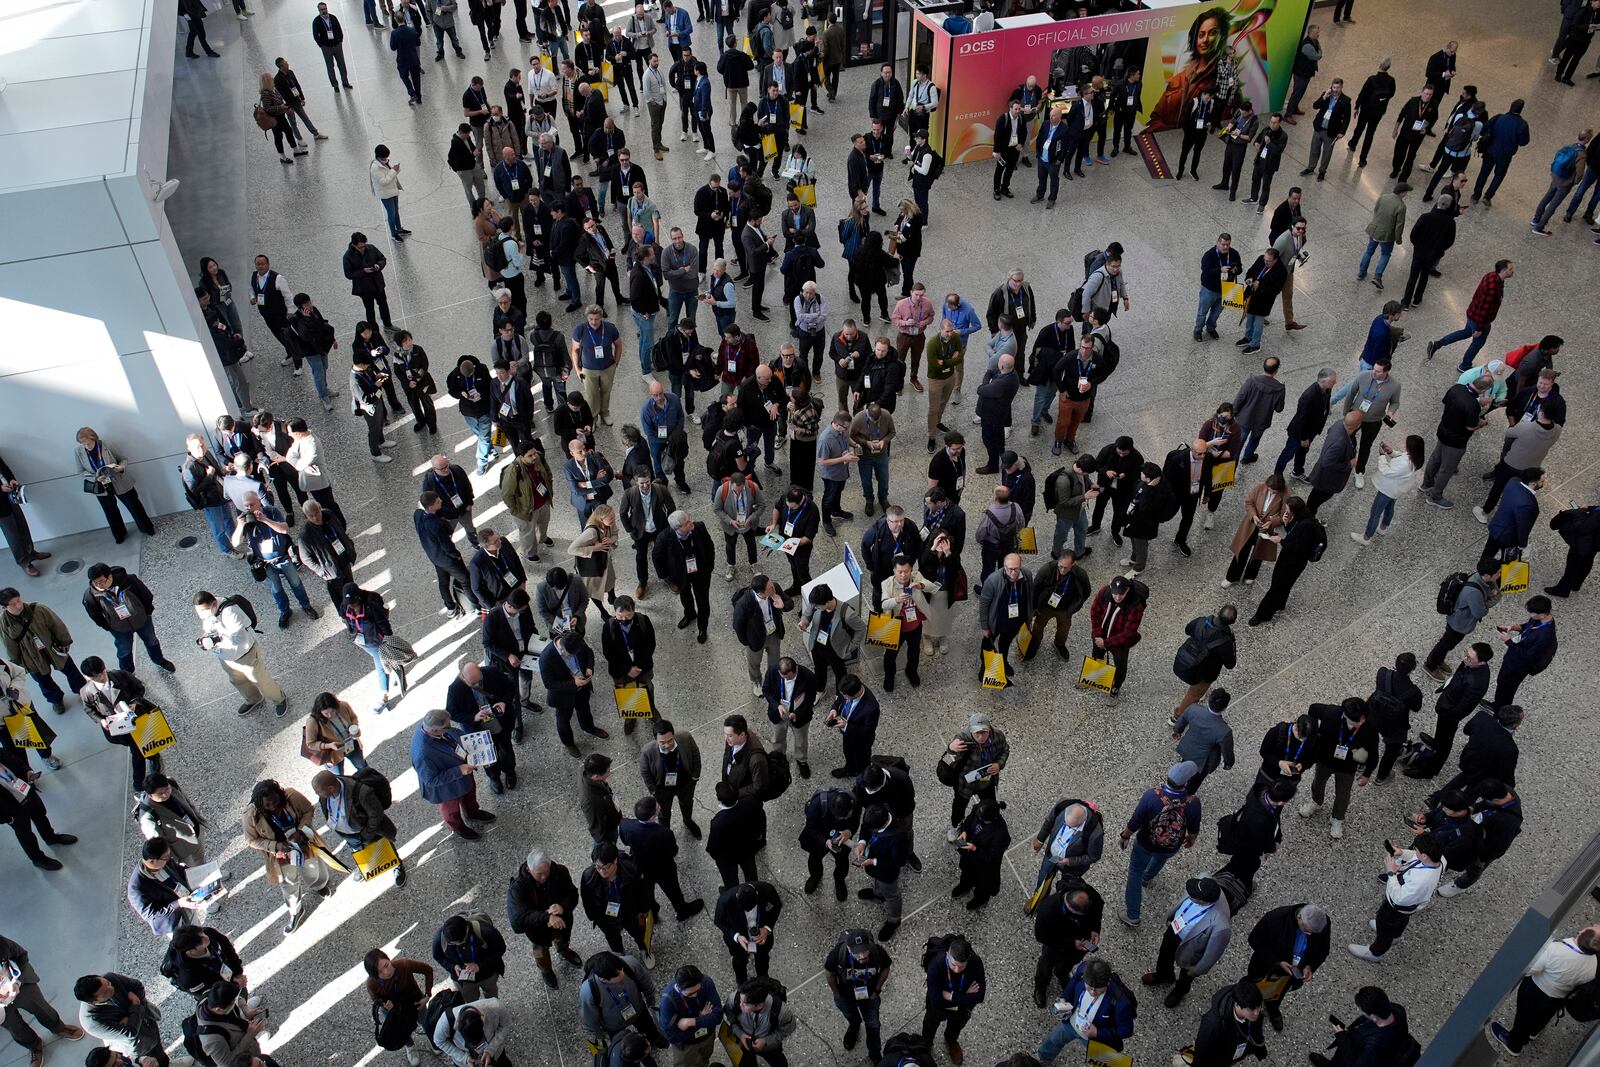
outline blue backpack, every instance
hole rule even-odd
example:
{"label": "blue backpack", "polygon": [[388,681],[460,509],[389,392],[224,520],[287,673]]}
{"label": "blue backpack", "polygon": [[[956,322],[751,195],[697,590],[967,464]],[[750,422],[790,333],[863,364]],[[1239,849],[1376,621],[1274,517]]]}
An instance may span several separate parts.
{"label": "blue backpack", "polygon": [[1568,145],[1559,150],[1554,157],[1551,168],[1552,174],[1558,178],[1565,179],[1571,179],[1575,174],[1580,149],[1575,145]]}

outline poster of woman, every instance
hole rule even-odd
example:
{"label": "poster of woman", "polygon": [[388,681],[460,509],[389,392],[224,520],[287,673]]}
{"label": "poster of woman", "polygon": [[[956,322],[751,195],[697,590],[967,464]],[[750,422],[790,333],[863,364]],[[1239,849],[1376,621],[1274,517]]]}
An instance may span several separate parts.
{"label": "poster of woman", "polygon": [[1213,89],[1221,109],[1220,120],[1225,120],[1238,102],[1248,96],[1261,111],[1267,109],[1271,98],[1267,25],[1274,13],[1276,0],[1235,0],[1233,4],[1204,7],[1192,19],[1186,34],[1171,34],[1158,39],[1148,55],[1146,83],[1163,84],[1163,89],[1150,114],[1147,132],[1176,128],[1187,104],[1207,88]]}

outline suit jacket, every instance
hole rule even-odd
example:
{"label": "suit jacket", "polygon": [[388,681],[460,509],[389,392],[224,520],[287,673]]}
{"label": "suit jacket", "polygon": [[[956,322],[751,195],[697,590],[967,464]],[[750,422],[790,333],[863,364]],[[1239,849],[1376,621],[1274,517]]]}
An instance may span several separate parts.
{"label": "suit jacket", "polygon": [[530,637],[537,634],[533,611],[523,610],[514,619],[508,615],[502,606],[498,604],[484,615],[481,630],[481,639],[486,653],[496,665],[508,671],[518,669],[510,666],[508,657],[514,655],[521,657],[526,655]]}
{"label": "suit jacket", "polygon": [[1014,120],[1008,109],[998,117],[995,123],[993,141],[994,151],[998,154],[1006,150],[1019,150],[1018,140],[1023,145],[1027,144],[1028,128],[1028,119],[1019,116]]}
{"label": "suit jacket", "polygon": [[[757,602],[758,598],[749,588],[738,590],[732,601],[731,624],[734,632],[745,649],[759,650],[764,648],[768,639],[764,615]],[[769,605],[771,617],[775,626],[771,636],[781,640],[784,633],[783,611],[775,605]]]}
{"label": "suit jacket", "polygon": [[641,822],[635,819],[621,819],[619,830],[620,842],[629,849],[634,860],[642,873],[653,881],[658,881],[656,875],[675,869],[675,858],[678,854],[678,846],[675,835],[672,830],[655,822]]}
{"label": "suit jacket", "polygon": [[507,710],[503,713],[493,709],[496,719],[486,723],[475,721],[480,709],[474,690],[458,677],[451,682],[447,690],[445,709],[460,730],[467,733],[489,730],[498,735],[504,729],[503,718],[514,715],[518,706],[519,694],[515,675],[497,666],[482,667],[482,681],[478,689],[492,704],[504,702]]}
{"label": "suit jacket", "polygon": [[711,818],[706,840],[706,852],[715,860],[736,860],[742,856],[753,855],[766,836],[766,816],[760,801],[752,797],[743,797],[730,807],[717,811]]}
{"label": "suit jacket", "polygon": [[[551,642],[539,655],[538,666],[541,679],[553,704],[570,707],[577,702],[579,691],[573,675],[555,642]],[[576,655],[581,669],[592,671],[594,666],[594,653],[585,643]]]}
{"label": "suit jacket", "polygon": [[515,547],[508,541],[503,540],[497,557],[491,555],[481,546],[471,559],[468,569],[473,591],[483,605],[500,605],[516,588],[525,588],[527,581],[525,569]]}
{"label": "suit jacket", "polygon": [[751,730],[747,735],[746,743],[735,756],[728,745],[724,745],[721,763],[721,779],[729,782],[740,796],[758,799],[766,789],[768,777],[768,761],[764,746],[758,734]]}
{"label": "suit jacket", "polygon": [[[869,754],[875,740],[876,730],[880,720],[881,708],[879,700],[869,689],[865,689],[844,727],[842,732],[843,744],[847,752],[859,751],[862,746]],[[848,698],[840,695],[835,697],[830,709],[832,713],[842,714]]]}
{"label": "suit jacket", "polygon": [[[795,728],[803,728],[809,724],[814,715],[817,692],[817,682],[814,673],[807,667],[796,664],[796,677],[793,684],[791,709]],[[775,724],[780,723],[779,702],[784,692],[784,682],[777,667],[775,663],[767,668],[762,685],[762,691],[767,704],[767,714],[770,721]]]}
{"label": "suit jacket", "polygon": [[651,619],[642,613],[635,613],[625,641],[621,624],[614,618],[608,619],[601,628],[601,649],[607,665],[608,673],[615,682],[624,681],[630,668],[638,667],[645,676],[653,670],[653,658],[656,646],[656,637]]}
{"label": "suit jacket", "polygon": [[326,17],[326,24],[322,15],[318,15],[313,19],[311,28],[314,41],[320,48],[330,48],[339,45],[344,39],[342,27],[338,18],[330,12]]}
{"label": "suit jacket", "polygon": [[[1189,457],[1193,454],[1188,446],[1183,446],[1170,452],[1163,462],[1163,481],[1181,502],[1190,496],[1192,464]],[[1197,499],[1209,493],[1213,468],[1217,459],[1208,451],[1203,455],[1199,475],[1200,490]]]}
{"label": "suit jacket", "polygon": [[1331,408],[1331,390],[1325,389],[1314,380],[1299,395],[1295,412],[1288,425],[1287,432],[1298,440],[1309,441],[1321,433],[1326,426]]}
{"label": "suit jacket", "polygon": [[[656,538],[652,550],[652,557],[658,576],[674,589],[680,589],[692,583],[698,585],[709,583],[716,559],[714,545],[704,523],[696,521],[687,545],[675,532],[669,531]],[[696,561],[696,572],[691,575],[687,570],[687,560],[691,557]]]}
{"label": "suit jacket", "polygon": [[[840,659],[848,662],[856,656],[857,647],[863,631],[857,608],[853,603],[840,602],[830,620],[826,641],[831,652]],[[824,610],[805,599],[801,609],[801,619],[806,625],[803,640],[807,648],[815,654],[814,648]]]}
{"label": "suit jacket", "polygon": [[[180,906],[181,895],[162,875],[150,873],[142,863],[135,861],[125,890],[130,907],[158,934],[169,937],[180,928],[188,924],[188,910]],[[187,869],[175,859],[169,859],[165,871],[185,889],[189,888]]]}
{"label": "suit jacket", "polygon": [[[731,944],[736,935],[748,935],[752,931],[748,915],[740,906],[737,900],[739,885],[726,887],[721,891],[714,907],[713,922]],[[783,901],[776,888],[770,882],[756,881],[749,884],[755,888],[757,897],[755,908],[757,929],[763,926],[775,929],[783,908]]]}
{"label": "suit jacket", "polygon": [[463,567],[463,561],[452,540],[453,526],[438,512],[431,512],[419,507],[414,512],[414,524],[418,538],[425,555],[437,568]]}

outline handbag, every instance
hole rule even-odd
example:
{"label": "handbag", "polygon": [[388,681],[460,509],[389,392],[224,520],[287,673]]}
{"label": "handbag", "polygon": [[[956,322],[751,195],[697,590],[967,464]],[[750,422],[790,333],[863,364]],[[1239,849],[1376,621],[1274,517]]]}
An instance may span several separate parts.
{"label": "handbag", "polygon": [[110,495],[111,491],[110,485],[95,478],[87,478],[83,480],[83,491],[87,494],[102,497]]}
{"label": "handbag", "polygon": [[141,755],[148,759],[175,744],[175,738],[162,711],[156,708],[152,708],[137,716],[131,736]]}
{"label": "handbag", "polygon": [[1016,551],[1020,554],[1036,554],[1038,550],[1036,531],[1030,526],[1025,526],[1017,531],[1016,538]]}
{"label": "handbag", "polygon": [[1529,588],[1531,575],[1528,561],[1524,559],[1517,559],[1502,563],[1500,570],[1500,594],[1524,592]]}
{"label": "handbag", "polygon": [[1004,658],[999,652],[992,649],[982,649],[983,665],[982,688],[989,689],[1004,689],[1007,684]]}
{"label": "handbag", "polygon": [[761,147],[763,159],[771,160],[777,156],[777,140],[775,134],[763,134],[761,137]]}
{"label": "handbag", "polygon": [[1265,1002],[1274,1003],[1280,1002],[1288,990],[1290,979],[1286,974],[1272,977],[1258,979],[1255,983]]}
{"label": "handbag", "polygon": [[1133,1060],[1130,1054],[1113,1049],[1109,1045],[1090,1039],[1087,1044],[1086,1064],[1092,1067],[1132,1067]]}
{"label": "handbag", "polygon": [[901,640],[901,621],[898,616],[885,612],[869,613],[865,643],[869,646],[889,651],[898,651]]}
{"label": "handbag", "polygon": [[369,880],[399,866],[400,860],[393,844],[387,837],[381,837],[353,852],[353,857],[362,876]]}
{"label": "handbag", "polygon": [[1233,485],[1236,477],[1236,461],[1225,461],[1214,465],[1212,470],[1211,487],[1212,491],[1220,491]]}
{"label": "handbag", "polygon": [[791,102],[789,106],[789,119],[792,128],[798,130],[802,128],[806,125],[806,108],[804,104],[796,103]]}
{"label": "handbag", "polygon": [[1114,665],[1109,661],[1109,657],[1101,658],[1086,656],[1081,667],[1078,684],[1079,688],[1087,688],[1109,694],[1112,688],[1112,681],[1114,677]]}
{"label": "handbag", "polygon": [[802,205],[815,208],[817,201],[815,183],[805,183],[794,186],[794,192],[797,198]]}
{"label": "handbag", "polygon": [[18,748],[40,750],[49,747],[42,737],[33,716],[31,706],[17,704],[17,711],[13,714],[5,716],[4,724],[13,745]]}
{"label": "handbag", "polygon": [[647,719],[651,717],[651,707],[648,692],[644,686],[631,682],[614,685],[614,695],[619,717],[624,720]]}

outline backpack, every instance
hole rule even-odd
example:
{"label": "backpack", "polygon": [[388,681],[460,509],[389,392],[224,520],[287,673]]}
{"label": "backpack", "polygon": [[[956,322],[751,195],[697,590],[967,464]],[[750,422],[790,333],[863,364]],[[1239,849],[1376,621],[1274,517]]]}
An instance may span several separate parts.
{"label": "backpack", "polygon": [[486,265],[497,274],[509,265],[509,260],[503,244],[497,235],[485,240],[483,247],[483,256]]}
{"label": "backpack", "polygon": [[183,477],[184,468],[179,466],[180,480],[185,500],[193,510],[204,510],[206,505],[204,496],[189,484],[188,480]]}
{"label": "backpack", "polygon": [[1367,701],[1367,707],[1381,735],[1389,736],[1397,734],[1403,735],[1405,730],[1409,728],[1409,710],[1404,703],[1385,686],[1385,680],[1393,677],[1393,673],[1386,668],[1379,671],[1379,687],[1374,689]]}
{"label": "backpack", "polygon": [[205,1053],[204,1049],[199,1039],[199,1024],[196,1016],[190,1015],[182,1020],[180,1027],[182,1035],[182,1044],[185,1050],[200,1067],[217,1067],[215,1061]]}
{"label": "backpack", "polygon": [[467,1002],[459,989],[448,988],[434,995],[426,1007],[423,1019],[427,1037],[431,1042],[441,1019],[448,1019],[447,1040],[453,1038],[455,1030],[454,1018],[449,1015],[449,1011]]}
{"label": "backpack", "polygon": [[262,104],[256,103],[253,109],[253,117],[258,127],[264,131],[269,131],[277,127],[277,120]]}
{"label": "backpack", "polygon": [[371,766],[358,770],[353,777],[356,784],[369,786],[379,801],[382,809],[389,809],[393,801],[391,782],[380,772]]}
{"label": "backpack", "polygon": [[934,959],[946,952],[949,946],[959,935],[955,932],[942,935],[935,935],[927,939],[922,955],[922,966],[924,970],[931,965]]}
{"label": "backpack", "polygon": [[[374,1029],[374,1040],[381,1048],[391,1051],[398,1051],[409,1043],[411,1032],[416,1030],[419,1022],[415,1005],[410,1002],[401,1002],[385,1014],[380,1004],[374,1003],[371,1010]],[[431,1031],[427,1038],[431,1041]]]}
{"label": "backpack", "polygon": [[1463,589],[1471,577],[1467,572],[1456,572],[1447,576],[1440,584],[1436,599],[1436,611],[1442,615],[1448,615],[1453,612]]}
{"label": "backpack", "polygon": [[1423,740],[1416,740],[1408,743],[1396,761],[1405,777],[1415,779],[1431,779],[1437,775],[1444,762],[1436,748]]}
{"label": "backpack", "polygon": [[1238,915],[1247,904],[1253,892],[1252,887],[1230,872],[1221,871],[1211,877],[1217,883],[1228,904],[1230,915]]}
{"label": "backpack", "polygon": [[1054,510],[1060,499],[1060,495],[1057,489],[1057,479],[1067,475],[1067,467],[1061,467],[1049,475],[1044,484],[1043,501],[1047,510]]}
{"label": "backpack", "polygon": [[1562,1002],[1562,1010],[1576,1022],[1590,1022],[1600,1019],[1600,975],[1577,988]]}
{"label": "backpack", "polygon": [[780,797],[790,788],[793,779],[789,759],[785,753],[772,752],[767,754],[768,772],[767,785],[759,798],[763,802],[774,800]]}
{"label": "backpack", "polygon": [[885,1061],[892,1062],[902,1067],[913,1065],[917,1067],[934,1067],[936,1062],[933,1056],[931,1045],[918,1034],[899,1032],[885,1042],[882,1049]]}
{"label": "backpack", "polygon": [[1308,562],[1318,562],[1324,555],[1328,546],[1327,530],[1317,519],[1311,519],[1317,538],[1308,555]]}
{"label": "backpack", "polygon": [[1084,279],[1086,282],[1092,274],[1103,262],[1106,253],[1100,249],[1096,249],[1085,255],[1083,260],[1084,268]]}
{"label": "backpack", "polygon": [[[1239,811],[1227,813],[1220,817],[1217,823],[1217,836],[1216,849],[1218,853],[1233,856],[1239,843],[1238,838],[1238,822],[1243,810],[1242,806]],[[1246,798],[1247,805],[1250,798]]]}
{"label": "backpack", "polygon": [[794,15],[791,9],[785,6],[780,6],[779,11],[779,22],[782,27],[786,29],[792,29],[794,25]]}
{"label": "backpack", "polygon": [[928,154],[930,161],[928,172],[926,178],[930,183],[939,179],[943,174],[945,163],[943,157],[938,153],[929,148]]}
{"label": "backpack", "polygon": [[1081,319],[1083,316],[1083,286],[1081,285],[1073,290],[1068,299],[1067,308],[1068,312],[1075,318]]}
{"label": "backpack", "polygon": [[1551,172],[1555,177],[1567,180],[1575,176],[1579,149],[1576,145],[1568,145],[1558,150],[1554,157],[1551,168]]}
{"label": "backpack", "polygon": [[1186,808],[1190,798],[1186,795],[1171,801],[1167,793],[1162,793],[1160,797],[1161,808],[1146,824],[1147,835],[1154,846],[1160,851],[1175,852],[1182,844],[1187,835],[1186,822]]}
{"label": "backpack", "polygon": [[1458,153],[1469,146],[1471,140],[1472,128],[1476,121],[1473,114],[1469,112],[1456,120],[1447,131],[1443,140],[1443,148],[1448,151]]}
{"label": "backpack", "polygon": [[1173,673],[1181,680],[1192,683],[1194,679],[1190,677],[1203,665],[1210,653],[1210,645],[1207,638],[1212,631],[1210,619],[1204,621],[1199,629],[1199,634],[1187,636],[1176,653],[1173,665]]}
{"label": "backpack", "polygon": [[229,607],[238,607],[246,617],[250,627],[257,634],[261,633],[258,624],[258,616],[251,602],[241,594],[236,594],[224,598],[219,605],[219,613]]}

